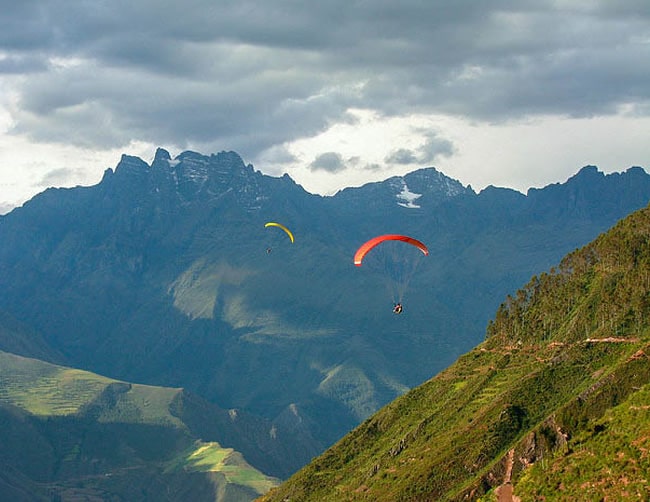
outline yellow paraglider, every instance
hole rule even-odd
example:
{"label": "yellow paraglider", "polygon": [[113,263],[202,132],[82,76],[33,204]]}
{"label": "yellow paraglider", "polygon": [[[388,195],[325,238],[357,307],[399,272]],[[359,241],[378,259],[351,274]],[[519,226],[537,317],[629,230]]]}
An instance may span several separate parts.
{"label": "yellow paraglider", "polygon": [[265,227],[277,227],[283,230],[287,234],[293,244],[294,242],[294,237],[291,231],[285,226],[279,223],[275,222],[269,222],[265,224]]}

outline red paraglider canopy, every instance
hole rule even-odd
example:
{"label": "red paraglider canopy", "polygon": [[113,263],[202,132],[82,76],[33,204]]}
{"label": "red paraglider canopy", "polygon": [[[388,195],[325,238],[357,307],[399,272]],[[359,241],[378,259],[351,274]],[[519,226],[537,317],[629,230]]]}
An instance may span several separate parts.
{"label": "red paraglider canopy", "polygon": [[356,252],[354,256],[354,264],[360,267],[365,256],[369,251],[382,242],[390,240],[397,241],[402,241],[415,246],[421,250],[424,255],[428,255],[428,249],[423,243],[413,238],[407,236],[395,234],[384,235],[378,236],[364,243]]}

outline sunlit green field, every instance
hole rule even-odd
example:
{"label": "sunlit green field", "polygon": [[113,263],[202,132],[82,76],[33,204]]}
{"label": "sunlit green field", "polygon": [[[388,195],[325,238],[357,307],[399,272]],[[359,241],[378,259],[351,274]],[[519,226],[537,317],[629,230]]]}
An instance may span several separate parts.
{"label": "sunlit green field", "polygon": [[80,370],[66,368],[44,363],[40,361],[0,352],[0,401],[6,402],[23,409],[32,414],[41,416],[54,415],[67,415],[77,413],[81,407],[96,398],[112,380]]}
{"label": "sunlit green field", "polygon": [[169,403],[180,390],[160,387],[123,383],[89,372],[50,364],[37,360],[0,352],[0,401],[13,405],[37,416],[62,416],[77,414],[85,407],[98,400],[111,384],[118,385],[116,395],[120,397],[109,407],[100,407],[99,421],[114,421],[181,425],[180,421],[169,413]]}
{"label": "sunlit green field", "polygon": [[185,469],[204,472],[221,472],[229,482],[253,488],[260,494],[264,493],[274,486],[278,485],[278,481],[263,474],[249,465],[239,453],[230,448],[224,448],[215,442],[199,442],[196,449],[191,452],[182,459],[182,464],[176,463],[177,467],[182,465]]}

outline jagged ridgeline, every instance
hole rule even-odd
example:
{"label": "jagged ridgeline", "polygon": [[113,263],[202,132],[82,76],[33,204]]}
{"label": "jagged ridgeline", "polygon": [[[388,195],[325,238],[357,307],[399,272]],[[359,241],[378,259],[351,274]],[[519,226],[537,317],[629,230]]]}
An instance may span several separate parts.
{"label": "jagged ridgeline", "polygon": [[430,380],[387,405],[278,488],[266,495],[262,501],[289,500],[509,500],[512,493],[524,500],[605,500],[647,500],[650,496],[648,477],[650,470],[650,242],[650,208],[646,208],[629,216],[590,244],[566,256],[558,266],[538,276],[503,303],[488,326],[486,341]]}

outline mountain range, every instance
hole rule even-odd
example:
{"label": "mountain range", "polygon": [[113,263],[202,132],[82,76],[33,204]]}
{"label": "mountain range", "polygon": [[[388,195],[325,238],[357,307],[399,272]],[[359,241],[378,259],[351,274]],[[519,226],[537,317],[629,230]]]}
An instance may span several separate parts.
{"label": "mountain range", "polygon": [[[181,388],[227,411],[253,417],[274,443],[245,449],[246,439],[218,443],[242,451],[249,463],[267,474],[283,480],[390,401],[435,375],[483,340],[486,326],[501,302],[534,275],[548,270],[567,253],[583,245],[650,200],[650,176],[640,167],[607,176],[591,165],[583,168],[569,180],[525,193],[491,186],[478,193],[431,167],[325,197],[308,193],[288,176],[274,177],[262,174],[231,151],[208,156],[187,151],[174,158],[160,148],[151,164],[125,154],[115,169],[107,169],[99,185],[47,190],[0,219],[0,350],[144,385]],[[391,313],[393,298],[385,292],[385,272],[352,265],[354,251],[369,238],[385,232],[411,235],[426,243],[430,254],[420,262],[403,300],[405,308],[401,317]],[[293,245],[264,226],[269,221],[283,222],[296,237]]]}

